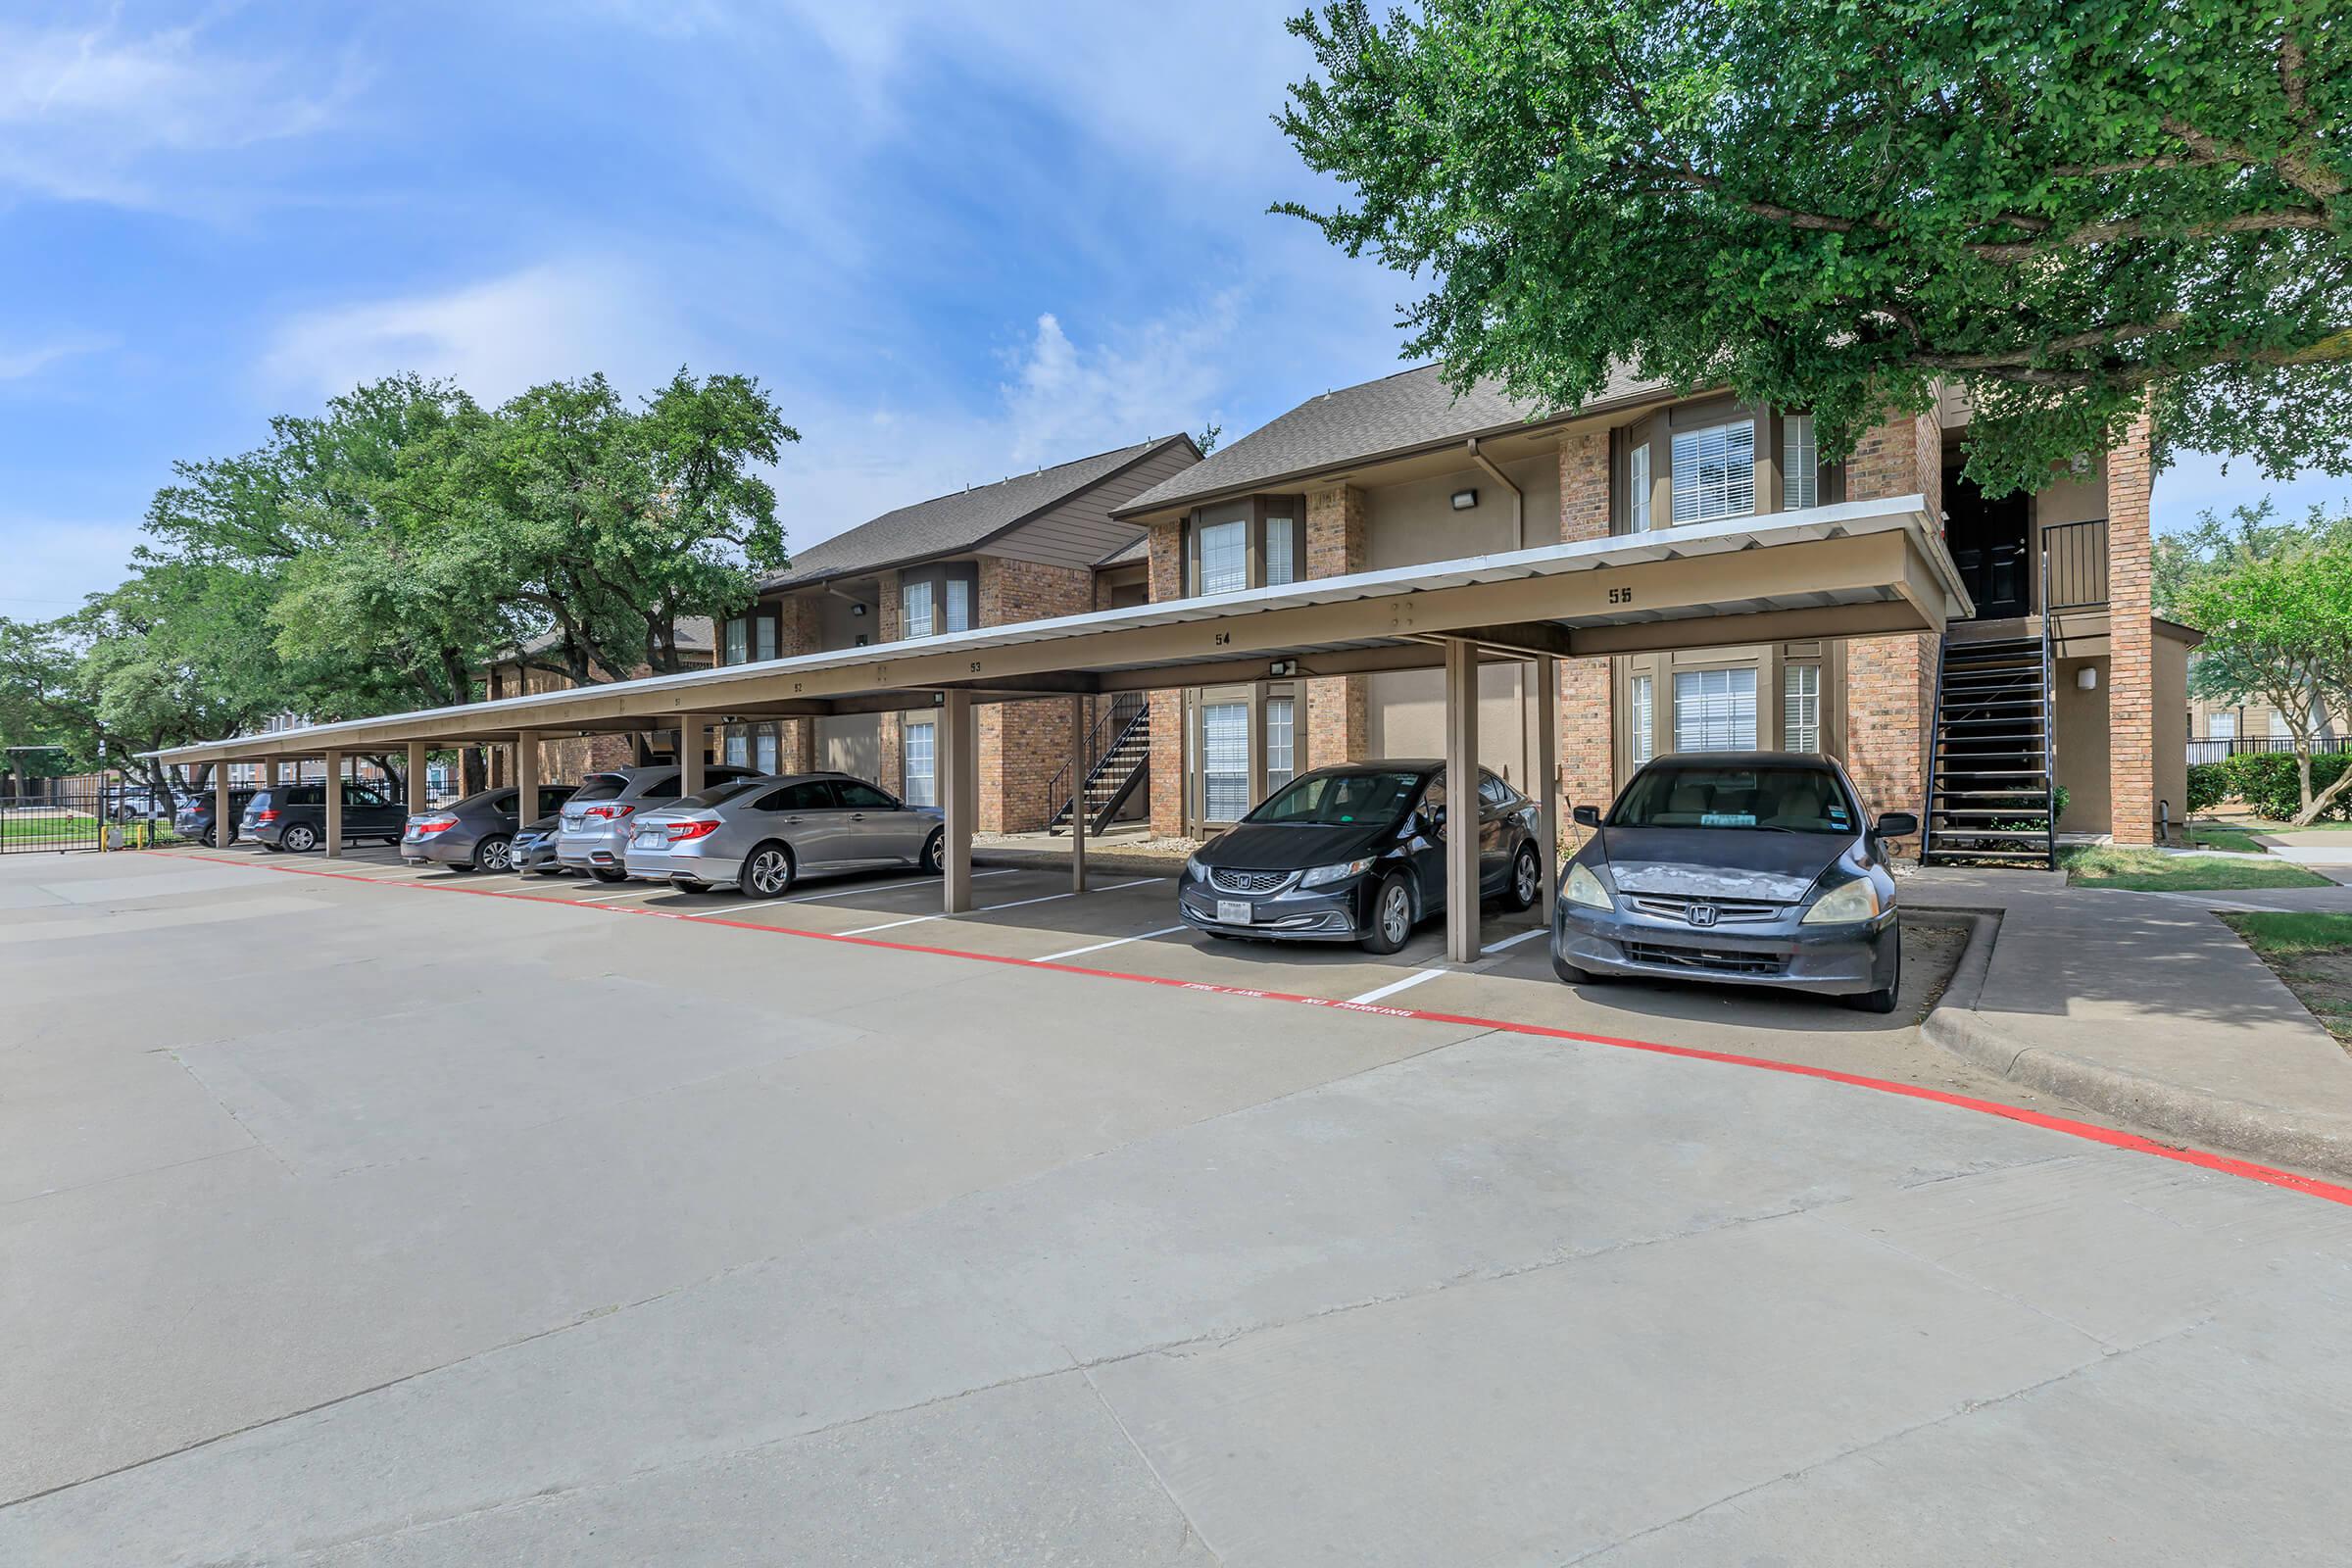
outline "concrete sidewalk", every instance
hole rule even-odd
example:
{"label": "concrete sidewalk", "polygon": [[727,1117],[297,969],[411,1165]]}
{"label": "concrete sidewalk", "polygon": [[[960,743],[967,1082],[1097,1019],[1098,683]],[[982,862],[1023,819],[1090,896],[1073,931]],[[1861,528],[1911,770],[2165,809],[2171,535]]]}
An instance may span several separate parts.
{"label": "concrete sidewalk", "polygon": [[2352,1177],[2352,1058],[2211,908],[2352,909],[2352,888],[2149,894],[2067,888],[2063,873],[1935,869],[1906,878],[1902,894],[1911,909],[1982,910],[1984,917],[1947,994],[1921,1027],[1934,1043],[2005,1076],[2154,1131],[2288,1166]]}

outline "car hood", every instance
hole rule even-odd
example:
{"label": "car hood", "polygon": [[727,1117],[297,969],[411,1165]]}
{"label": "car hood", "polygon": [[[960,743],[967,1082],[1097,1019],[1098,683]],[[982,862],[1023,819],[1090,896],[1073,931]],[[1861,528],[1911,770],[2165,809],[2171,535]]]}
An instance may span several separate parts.
{"label": "car hood", "polygon": [[1242,824],[1204,844],[1197,858],[1204,864],[1241,869],[1291,870],[1347,861],[1363,856],[1392,837],[1392,823],[1314,826]]}
{"label": "car hood", "polygon": [[1692,897],[1742,898],[1788,905],[1801,900],[1820,875],[1854,842],[1844,835],[1713,829],[1609,828],[1600,835],[1606,863],[1617,888],[1622,892]]}

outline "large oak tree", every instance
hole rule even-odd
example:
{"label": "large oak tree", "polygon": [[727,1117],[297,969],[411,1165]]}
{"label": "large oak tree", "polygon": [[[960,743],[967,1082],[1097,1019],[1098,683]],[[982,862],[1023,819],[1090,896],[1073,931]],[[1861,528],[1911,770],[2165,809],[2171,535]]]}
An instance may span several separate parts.
{"label": "large oak tree", "polygon": [[1343,0],[1290,24],[1313,48],[1320,74],[1296,85],[1279,122],[1311,168],[1335,175],[1349,194],[1330,207],[1284,204],[1343,246],[1428,280],[1430,291],[1405,310],[1414,353],[1440,355],[1458,385],[1483,376],[1546,409],[1589,399],[1614,365],[1680,386],[1727,384],[1747,397],[1814,410],[1824,452],[1840,455],[1887,408],[1925,410],[1936,381],[1965,385],[1978,410],[1968,469],[1992,494],[2042,483],[2056,460],[2112,446],[2129,418],[2152,404],[2162,443],[2249,456],[2269,473],[2352,468],[2352,25],[2329,0],[1439,0],[1385,15]]}

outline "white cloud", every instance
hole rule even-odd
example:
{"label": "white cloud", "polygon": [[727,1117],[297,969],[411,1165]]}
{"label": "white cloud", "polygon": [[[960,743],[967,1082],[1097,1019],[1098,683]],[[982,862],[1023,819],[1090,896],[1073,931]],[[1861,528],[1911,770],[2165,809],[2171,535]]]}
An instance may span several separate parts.
{"label": "white cloud", "polygon": [[59,362],[101,351],[114,346],[115,339],[92,337],[75,337],[55,340],[19,349],[0,348],[0,382],[29,378]]}
{"label": "white cloud", "polygon": [[313,134],[330,124],[357,85],[357,74],[344,62],[242,56],[211,42],[198,25],[129,32],[111,21],[99,25],[35,27],[0,21],[0,183],[45,196],[141,206],[175,206],[196,196],[177,159]]}
{"label": "white cloud", "polygon": [[658,284],[617,261],[595,260],[545,264],[450,290],[330,307],[296,317],[272,335],[259,370],[274,389],[323,396],[339,393],[370,378],[406,371],[453,380],[482,403],[496,404],[536,383],[602,371],[629,395],[649,391],[692,357],[692,340]]}

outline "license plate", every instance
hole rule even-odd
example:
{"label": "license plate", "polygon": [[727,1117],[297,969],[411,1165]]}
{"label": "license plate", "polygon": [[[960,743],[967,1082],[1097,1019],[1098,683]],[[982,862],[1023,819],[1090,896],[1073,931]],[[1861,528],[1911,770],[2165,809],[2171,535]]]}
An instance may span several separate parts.
{"label": "license plate", "polygon": [[664,842],[666,837],[665,831],[659,829],[645,829],[637,832],[634,836],[633,843],[638,846],[651,846]]}
{"label": "license plate", "polygon": [[1217,919],[1219,923],[1233,925],[1250,925],[1252,920],[1252,906],[1248,900],[1217,900]]}

